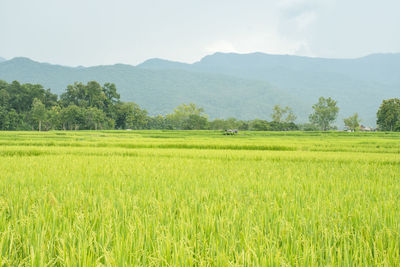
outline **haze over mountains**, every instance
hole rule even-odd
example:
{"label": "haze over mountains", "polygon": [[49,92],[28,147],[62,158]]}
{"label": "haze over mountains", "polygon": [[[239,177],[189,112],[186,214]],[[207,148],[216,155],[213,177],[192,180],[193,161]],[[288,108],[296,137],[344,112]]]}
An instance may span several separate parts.
{"label": "haze over mountains", "polygon": [[169,113],[179,104],[193,102],[205,108],[206,113],[212,118],[221,118],[234,117],[242,119],[252,119],[257,118],[270,120],[270,116],[273,105],[278,104],[292,106],[298,117],[298,122],[306,122],[312,106],[320,96],[331,97],[337,100],[340,108],[340,114],[337,124],[342,125],[341,119],[358,112],[364,124],[375,126],[376,113],[382,100],[400,95],[400,54],[376,54],[356,59],[328,59],[281,55],[271,55],[260,53],[245,54],[215,53],[193,64],[189,64],[158,59],[152,59],[136,66],[120,64],[106,66],[84,67],[69,67],[36,62],[26,58],[16,58],[5,61],[0,60],[0,79],[10,82],[16,80],[25,83],[39,83],[59,94],[63,92],[67,85],[76,81],[83,82],[95,80],[101,83],[112,82],[116,84],[123,100],[136,102],[152,114]]}

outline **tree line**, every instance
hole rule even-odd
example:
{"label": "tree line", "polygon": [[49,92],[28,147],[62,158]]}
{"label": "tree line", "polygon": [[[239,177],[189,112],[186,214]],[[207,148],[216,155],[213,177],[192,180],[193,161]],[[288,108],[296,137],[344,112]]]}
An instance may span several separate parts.
{"label": "tree line", "polygon": [[[150,116],[146,110],[141,108],[135,103],[121,101],[115,85],[111,83],[106,83],[102,85],[95,81],[88,82],[87,84],[79,83],[68,85],[64,93],[59,97],[51,92],[50,89],[45,90],[41,84],[21,84],[16,81],[9,83],[0,80],[0,130],[87,130],[110,129],[135,129],[204,130],[208,129],[217,130],[230,129],[264,131],[317,130],[330,130],[336,128],[331,124],[336,120],[339,110],[336,101],[331,98],[321,97],[313,107],[313,112],[309,117],[310,123],[300,124],[295,124],[296,116],[290,107],[274,106],[271,115],[272,121],[258,119],[252,120],[239,120],[234,118],[210,120],[203,108],[199,107],[192,103],[180,105],[174,109],[172,113],[165,115]],[[384,100],[378,112],[378,119],[377,124],[381,130],[400,131],[400,100],[396,99]],[[360,120],[357,113],[343,121],[349,129],[356,130],[359,126]]]}

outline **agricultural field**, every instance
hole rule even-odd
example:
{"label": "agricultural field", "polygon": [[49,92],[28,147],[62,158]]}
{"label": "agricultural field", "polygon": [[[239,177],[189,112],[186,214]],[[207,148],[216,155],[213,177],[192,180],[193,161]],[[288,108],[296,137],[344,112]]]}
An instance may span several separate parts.
{"label": "agricultural field", "polygon": [[400,264],[400,134],[391,133],[297,132],[241,132],[235,136],[225,136],[216,131],[79,131],[75,132],[0,132],[0,266],[262,266],[395,266]]}

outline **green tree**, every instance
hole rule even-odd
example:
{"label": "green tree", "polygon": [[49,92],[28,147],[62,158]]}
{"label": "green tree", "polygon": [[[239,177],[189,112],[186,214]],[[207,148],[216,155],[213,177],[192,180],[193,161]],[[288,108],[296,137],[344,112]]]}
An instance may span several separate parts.
{"label": "green tree", "polygon": [[235,129],[239,129],[243,122],[241,121],[239,121],[235,118],[229,118],[227,119],[216,119],[210,122],[209,121],[209,125],[210,129],[217,130]]}
{"label": "green tree", "polygon": [[77,106],[72,104],[67,107],[62,109],[60,113],[60,117],[63,125],[63,129],[78,130],[79,126],[83,124],[84,120],[84,110],[81,108]]}
{"label": "green tree", "polygon": [[101,109],[103,109],[104,105],[104,101],[105,102],[107,98],[104,92],[103,93],[103,89],[99,83],[95,81],[91,81],[90,83],[89,81],[85,87],[86,97],[88,104],[89,107],[95,107]]}
{"label": "green tree", "polygon": [[257,120],[253,120],[250,124],[250,129],[256,131],[266,131],[270,130],[270,125],[268,121],[264,120],[256,119]]}
{"label": "green tree", "polygon": [[396,98],[385,100],[384,100],[381,105],[377,113],[377,124],[380,130],[387,131],[400,131],[400,99]]}
{"label": "green tree", "polygon": [[358,113],[353,114],[355,115],[349,117],[345,119],[344,118],[344,123],[346,127],[352,131],[355,131],[359,129],[361,120],[358,115]]}
{"label": "green tree", "polygon": [[23,122],[20,114],[19,114],[13,109],[12,109],[8,111],[8,115],[9,123],[8,130],[18,130],[18,129]]}
{"label": "green tree", "polygon": [[61,108],[58,106],[52,106],[47,112],[47,116],[46,125],[45,123],[46,130],[55,129],[62,129],[61,124],[62,126],[61,117]]}
{"label": "green tree", "polygon": [[19,114],[13,109],[8,110],[2,106],[0,106],[0,130],[17,130],[21,124],[22,123],[20,114]]}
{"label": "green tree", "polygon": [[99,126],[102,130],[104,123],[108,122],[107,121],[107,118],[105,113],[101,110],[95,107],[90,107],[85,111],[86,123],[86,127],[90,129],[98,130]]}
{"label": "green tree", "polygon": [[314,112],[309,116],[310,122],[320,127],[320,129],[325,131],[330,129],[331,127],[331,123],[332,123],[336,120],[339,110],[336,101],[329,97],[329,98],[320,97],[317,103],[312,106]]}
{"label": "green tree", "polygon": [[92,107],[96,107],[103,110],[107,97],[103,89],[100,84],[94,81],[90,81],[85,85],[82,83],[75,83],[67,87],[66,92],[61,95],[61,104],[65,107],[71,105],[75,105],[82,108]]}
{"label": "green tree", "polygon": [[10,97],[9,94],[6,89],[1,89],[0,92],[0,106],[4,108],[9,108],[9,101]]}
{"label": "green tree", "polygon": [[299,130],[304,131],[318,131],[319,129],[320,128],[316,125],[312,123],[306,123],[302,124],[299,124],[298,126]]}
{"label": "green tree", "polygon": [[44,104],[37,98],[36,97],[33,101],[31,112],[32,113],[32,117],[38,124],[38,130],[41,131],[41,127],[42,123],[46,118],[46,108]]}
{"label": "green tree", "polygon": [[10,125],[9,112],[4,106],[0,106],[0,130],[8,130]]}
{"label": "green tree", "polygon": [[238,124],[237,128],[240,130],[248,130],[250,126],[249,127],[249,123],[250,122],[241,120],[237,122],[239,123]]}
{"label": "green tree", "polygon": [[297,118],[297,117],[294,113],[291,108],[287,107],[286,106],[287,110],[287,114],[286,118],[284,122],[287,123],[291,124],[295,122]]}
{"label": "green tree", "polygon": [[9,97],[8,102],[10,108],[14,109],[17,113],[22,114],[20,113],[30,112],[33,102],[35,98],[39,99],[45,106],[47,108],[56,103],[57,99],[57,95],[53,94],[48,90],[44,90],[43,86],[38,84],[22,84],[22,86],[19,82],[15,81],[8,85],[6,89],[8,93]]}
{"label": "green tree", "polygon": [[[271,116],[272,116],[273,121],[279,123],[283,122],[292,123],[296,120],[297,117],[295,115],[293,111],[290,107],[286,106],[287,107],[283,108],[278,104],[273,107],[273,112]],[[285,117],[286,115],[286,119]]]}
{"label": "green tree", "polygon": [[167,129],[166,120],[164,116],[160,115],[155,115],[157,116],[152,116],[147,118],[148,121],[146,127],[148,129]]}
{"label": "green tree", "polygon": [[116,106],[117,119],[116,120],[116,127],[122,129],[142,129],[146,127],[148,115],[147,117],[147,111],[143,109],[141,109],[136,103],[130,102],[126,102],[128,103],[118,103]]}
{"label": "green tree", "polygon": [[285,109],[281,108],[281,106],[279,105],[274,105],[273,110],[273,112],[271,116],[274,122],[281,122],[282,120],[282,118],[285,112],[286,112]]}
{"label": "green tree", "polygon": [[191,103],[187,104],[182,104],[178,106],[175,108],[173,113],[167,115],[167,119],[170,120],[173,125],[173,128],[178,129],[184,129],[187,125],[187,121],[191,118],[189,117],[193,115],[205,118],[208,120],[208,116],[204,113],[204,109],[200,107],[197,107],[194,103]]}
{"label": "green tree", "polygon": [[192,114],[183,122],[183,129],[186,130],[204,130],[208,128],[208,119],[205,117],[200,115]]}

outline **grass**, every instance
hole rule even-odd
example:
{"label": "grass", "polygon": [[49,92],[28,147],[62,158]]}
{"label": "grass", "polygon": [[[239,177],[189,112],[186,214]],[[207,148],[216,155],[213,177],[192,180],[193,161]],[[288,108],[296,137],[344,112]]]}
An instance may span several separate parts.
{"label": "grass", "polygon": [[7,266],[273,266],[397,266],[400,262],[400,135],[393,133],[362,133],[244,132],[237,136],[223,136],[220,132],[204,131],[94,131],[88,132],[0,132],[0,265]]}

